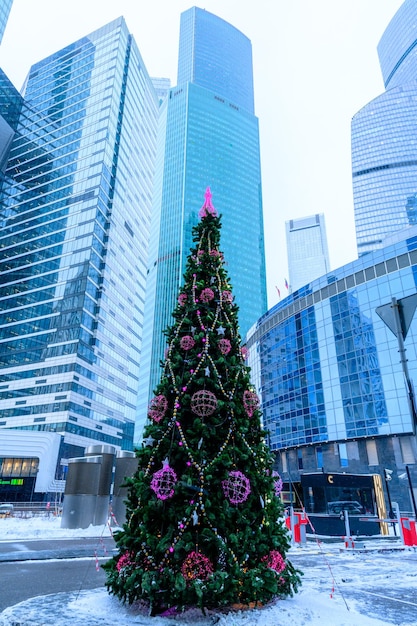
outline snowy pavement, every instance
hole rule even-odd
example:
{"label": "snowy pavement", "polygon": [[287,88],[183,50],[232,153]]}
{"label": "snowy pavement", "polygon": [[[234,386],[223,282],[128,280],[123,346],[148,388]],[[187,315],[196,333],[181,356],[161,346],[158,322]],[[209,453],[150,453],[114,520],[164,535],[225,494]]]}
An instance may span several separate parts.
{"label": "snowy pavement", "polygon": [[[343,543],[308,542],[307,546],[290,548],[289,559],[304,572],[302,588],[293,598],[277,601],[261,609],[227,613],[210,612],[204,617],[199,610],[190,610],[180,615],[149,617],[145,609],[123,606],[103,588],[93,590],[36,597],[6,609],[0,615],[0,626],[108,626],[112,625],[169,626],[193,625],[200,626],[278,626],[292,624],[299,626],[417,626],[417,548],[403,548],[400,541],[381,539],[365,542],[367,549],[363,551],[345,551]],[[0,519],[0,542],[41,538],[94,537],[100,538],[111,534],[107,526],[71,531],[60,528],[60,520],[35,518],[31,520]]]}

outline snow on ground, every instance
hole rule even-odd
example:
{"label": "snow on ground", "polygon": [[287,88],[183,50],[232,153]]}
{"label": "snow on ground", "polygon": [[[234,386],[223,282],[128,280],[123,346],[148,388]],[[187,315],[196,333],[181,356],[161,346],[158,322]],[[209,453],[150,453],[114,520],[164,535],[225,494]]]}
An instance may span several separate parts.
{"label": "snow on ground", "polygon": [[111,536],[111,531],[107,525],[99,526],[90,526],[85,529],[67,529],[61,528],[61,518],[51,514],[51,517],[44,516],[24,518],[16,517],[12,517],[0,519],[0,541],[11,541],[17,539],[39,539],[52,538],[57,539],[85,537],[92,537]]}
{"label": "snow on ground", "polygon": [[[303,584],[299,592],[292,598],[278,600],[264,608],[225,613],[209,611],[205,617],[196,609],[177,615],[149,617],[145,609],[124,606],[103,588],[75,593],[64,593],[33,598],[6,609],[0,615],[0,626],[108,626],[116,624],[120,626],[179,626],[183,625],[208,626],[285,626],[292,624],[299,626],[416,626],[417,619],[417,550],[412,548],[404,549],[399,540],[387,544],[387,539],[369,541],[373,552],[356,553],[344,550],[342,542],[331,543],[311,542],[302,547],[292,546],[289,557],[295,565],[304,571]],[[53,538],[108,536],[111,531],[107,526],[72,530],[60,529],[61,519],[52,518],[0,519],[0,540],[5,541]],[[381,547],[388,550],[381,554]]]}

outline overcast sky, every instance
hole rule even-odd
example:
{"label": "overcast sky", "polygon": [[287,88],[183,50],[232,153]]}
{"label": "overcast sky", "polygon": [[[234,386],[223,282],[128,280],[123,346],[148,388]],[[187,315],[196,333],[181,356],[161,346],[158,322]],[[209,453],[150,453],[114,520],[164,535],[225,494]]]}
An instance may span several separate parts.
{"label": "overcast sky", "polygon": [[[255,107],[260,125],[264,215],[269,307],[278,301],[277,286],[285,296],[284,279],[288,276],[285,237],[285,221],[318,213],[325,215],[331,265],[333,270],[357,258],[354,228],[351,176],[350,124],[355,113],[384,90],[377,54],[377,45],[386,27],[404,0],[203,0],[199,6],[230,22],[252,40],[254,65]],[[174,86],[176,81],[180,13],[194,5],[192,0],[15,0],[0,50],[0,66],[19,90],[31,65],[96,29],[120,15],[124,16],[131,32],[134,36],[150,76],[169,77]],[[248,233],[242,232],[242,244]]]}

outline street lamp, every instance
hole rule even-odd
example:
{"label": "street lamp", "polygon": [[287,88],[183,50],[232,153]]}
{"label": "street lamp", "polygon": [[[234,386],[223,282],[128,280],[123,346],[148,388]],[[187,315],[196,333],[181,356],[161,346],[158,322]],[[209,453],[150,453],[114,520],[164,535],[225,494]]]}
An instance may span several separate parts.
{"label": "street lamp", "polygon": [[[388,516],[390,519],[394,519],[395,517],[393,510],[390,491],[389,488],[389,481],[391,481],[392,477],[393,470],[388,469],[384,469],[384,472],[385,482],[387,494],[389,505],[389,509]],[[394,536],[395,535],[396,537],[396,530],[395,523],[393,523]]]}

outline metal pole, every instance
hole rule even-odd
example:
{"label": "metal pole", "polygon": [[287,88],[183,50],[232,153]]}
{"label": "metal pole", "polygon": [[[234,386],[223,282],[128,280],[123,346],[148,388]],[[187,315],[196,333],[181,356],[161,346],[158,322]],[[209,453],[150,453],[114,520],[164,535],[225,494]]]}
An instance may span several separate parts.
{"label": "metal pole", "polygon": [[344,514],[345,529],[346,537],[349,538],[350,536],[350,530],[349,515],[347,510],[344,510],[343,514]]}
{"label": "metal pole", "polygon": [[[391,499],[391,497],[385,470],[384,472],[385,482],[387,493],[388,500],[389,504],[389,510],[388,517],[391,519],[395,518]],[[394,522],[393,521],[393,526],[394,534],[396,537],[396,526]]]}
{"label": "metal pole", "polygon": [[[395,510],[395,516],[397,520],[399,527],[400,536],[403,544],[405,543],[404,540],[403,530],[401,522],[401,516],[398,503],[394,502],[393,506]],[[394,527],[394,532],[395,530],[395,525]]]}
{"label": "metal pole", "polygon": [[415,406],[414,392],[408,369],[408,361],[406,357],[406,350],[404,346],[404,342],[403,333],[401,325],[400,311],[398,302],[396,298],[392,296],[392,301],[391,305],[393,310],[396,329],[396,335],[398,343],[398,351],[400,355],[400,363],[401,363],[405,380],[407,389],[407,398],[410,412],[413,422],[413,428],[415,428],[417,424],[417,416]]}
{"label": "metal pole", "polygon": [[417,518],[417,511],[416,502],[413,489],[410,473],[408,465],[405,466],[409,485],[410,491],[413,507],[415,517]]}

